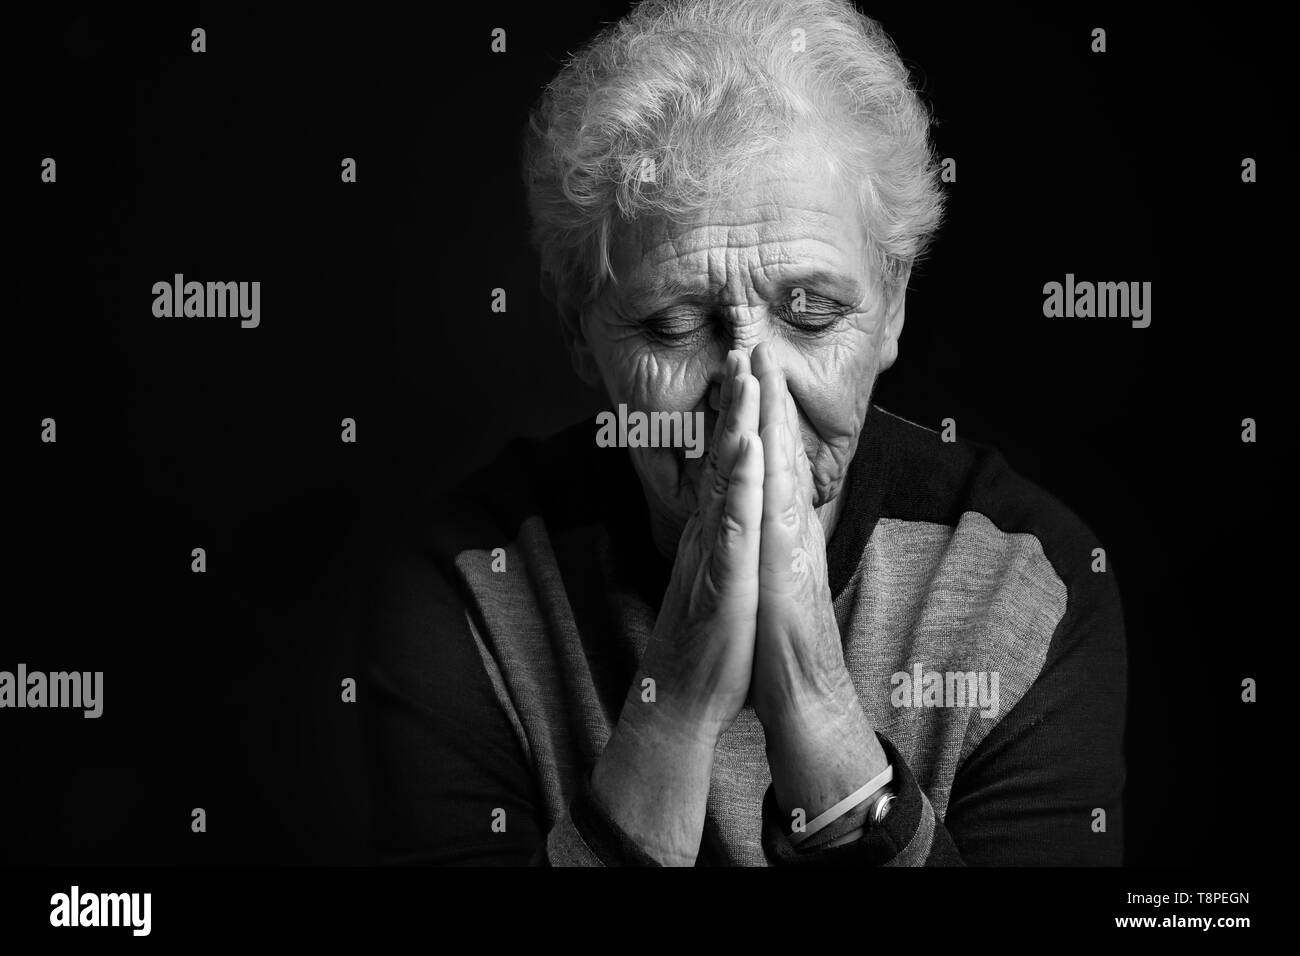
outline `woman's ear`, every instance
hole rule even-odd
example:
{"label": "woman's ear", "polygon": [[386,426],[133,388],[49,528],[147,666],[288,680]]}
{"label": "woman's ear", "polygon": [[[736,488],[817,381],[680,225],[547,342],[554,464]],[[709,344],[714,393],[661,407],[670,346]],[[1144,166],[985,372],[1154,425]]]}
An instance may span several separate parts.
{"label": "woman's ear", "polygon": [[912,265],[908,264],[901,270],[887,304],[883,341],[881,347],[880,372],[890,368],[897,359],[901,334],[905,319],[905,301],[908,282]]}
{"label": "woman's ear", "polygon": [[584,312],[573,300],[562,296],[557,296],[554,300],[561,324],[561,331],[575,372],[582,381],[592,388],[599,388],[602,382],[597,363],[585,331]]}

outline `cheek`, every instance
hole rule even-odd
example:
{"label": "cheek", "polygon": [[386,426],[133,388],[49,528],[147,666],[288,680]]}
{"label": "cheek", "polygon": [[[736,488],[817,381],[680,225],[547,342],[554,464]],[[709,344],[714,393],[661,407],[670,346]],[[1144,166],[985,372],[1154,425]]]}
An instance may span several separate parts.
{"label": "cheek", "polygon": [[800,412],[804,443],[821,499],[837,492],[852,458],[866,413],[869,396],[878,370],[878,359],[869,337],[857,332],[815,350],[803,353],[787,366],[787,380]]}
{"label": "cheek", "polygon": [[866,412],[867,401],[878,369],[878,358],[869,337],[855,332],[815,350],[803,353],[787,367],[787,381],[802,415],[806,439],[815,439],[824,444],[837,445],[856,436]]}
{"label": "cheek", "polygon": [[[615,405],[625,404],[629,411],[705,412],[705,445],[713,423],[707,405],[709,390],[709,364],[705,356],[666,349],[654,343],[625,340],[602,357],[601,370],[611,402]],[[683,448],[636,447],[627,449],[648,493],[650,506],[662,518],[684,521],[695,507],[695,486],[704,457],[687,458]]]}
{"label": "cheek", "polygon": [[707,395],[709,384],[707,363],[698,356],[668,349],[645,341],[627,344],[626,348],[614,350],[607,367],[606,381],[612,400],[628,404],[630,410],[659,411],[688,411],[700,408]]}

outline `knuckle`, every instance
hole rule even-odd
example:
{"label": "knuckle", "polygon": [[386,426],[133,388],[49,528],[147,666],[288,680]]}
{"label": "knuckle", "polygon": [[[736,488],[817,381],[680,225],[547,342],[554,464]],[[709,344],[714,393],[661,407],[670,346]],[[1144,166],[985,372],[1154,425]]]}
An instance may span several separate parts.
{"label": "knuckle", "polygon": [[754,476],[742,468],[738,468],[732,475],[729,480],[729,490],[731,499],[735,499],[742,495],[747,489],[753,488],[756,483]]}
{"label": "knuckle", "polygon": [[711,484],[711,488],[712,492],[715,496],[722,497],[726,496],[729,487],[731,483],[729,479],[719,471],[714,471]]}
{"label": "knuckle", "polygon": [[679,540],[678,553],[687,555],[694,559],[698,559],[704,552],[706,546],[708,513],[706,508],[701,508],[694,513],[689,520]]}
{"label": "knuckle", "polygon": [[718,605],[724,593],[724,583],[727,577],[725,561],[716,554],[706,564],[699,578],[696,592],[693,596],[692,605],[697,614],[706,614]]}
{"label": "knuckle", "polygon": [[785,530],[793,531],[799,529],[801,522],[801,511],[797,504],[793,501],[779,508],[776,517],[778,525]]}
{"label": "knuckle", "polygon": [[705,464],[705,467],[711,472],[716,474],[719,470],[719,450],[718,443],[714,442],[709,449]]}
{"label": "knuckle", "polygon": [[729,510],[724,510],[719,523],[719,535],[721,540],[735,539],[743,536],[745,532],[745,526],[734,513]]}

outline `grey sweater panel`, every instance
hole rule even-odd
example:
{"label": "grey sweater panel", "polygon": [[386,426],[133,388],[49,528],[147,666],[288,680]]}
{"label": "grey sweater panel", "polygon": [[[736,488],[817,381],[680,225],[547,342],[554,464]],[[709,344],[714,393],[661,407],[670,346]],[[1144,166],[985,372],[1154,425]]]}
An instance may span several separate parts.
{"label": "grey sweater panel", "polygon": [[[1034,535],[1003,532],[983,514],[966,511],[954,527],[927,521],[879,519],[847,587],[834,600],[848,668],[872,726],[890,738],[908,761],[937,818],[942,821],[959,765],[1036,680],[1066,606],[1066,588]],[[480,654],[540,782],[550,828],[562,825],[583,773],[589,771],[607,741],[618,716],[600,701],[621,700],[627,686],[597,688],[543,520],[534,516],[521,523],[519,536],[505,546],[507,573],[494,573],[491,551],[466,549],[455,562],[486,629],[473,631]],[[707,811],[706,839],[719,864],[767,865],[762,846],[762,798],[770,782],[763,729],[750,707],[744,709],[718,744]],[[598,638],[616,645],[621,656],[639,659],[652,632],[657,610],[607,578],[601,586],[622,612],[622,628]],[[978,696],[959,707],[955,691],[971,687],[969,674],[997,689],[997,710],[983,717]],[[900,674],[912,685],[919,665],[922,677],[915,700],[902,703]],[[947,678],[941,687],[931,680],[927,707],[925,674]],[[556,852],[583,858],[570,837],[570,847]]]}
{"label": "grey sweater panel", "polygon": [[[872,407],[845,487],[845,507],[827,549],[827,567],[847,666],[864,709],[910,786],[893,823],[860,847],[804,855],[787,846],[771,793],[763,730],[752,710],[744,709],[717,746],[699,863],[759,865],[893,865],[1117,863],[1122,857],[1123,736],[1126,674],[1123,619],[1113,574],[1090,565],[1099,543],[1068,508],[1012,471],[995,451],[967,442],[943,443],[937,434]],[[591,802],[586,782],[611,733],[653,628],[670,567],[650,545],[644,499],[623,451],[594,448],[588,429],[580,426],[543,443],[521,443],[430,515],[411,524],[413,538],[377,609],[370,696],[386,859],[495,862],[636,863],[640,855]],[[500,807],[512,806],[509,833],[490,832],[484,823]]]}

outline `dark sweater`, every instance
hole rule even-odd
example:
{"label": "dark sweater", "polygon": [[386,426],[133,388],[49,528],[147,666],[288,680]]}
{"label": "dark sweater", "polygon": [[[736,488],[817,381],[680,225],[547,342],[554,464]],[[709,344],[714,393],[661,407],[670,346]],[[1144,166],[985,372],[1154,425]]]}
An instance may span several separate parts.
{"label": "dark sweater", "polygon": [[[828,551],[828,571],[846,662],[863,706],[895,768],[896,800],[882,824],[848,846],[799,852],[791,848],[771,793],[762,726],[747,707],[718,744],[698,865],[1120,864],[1125,662],[1123,619],[1112,573],[1093,570],[1096,539],[1063,504],[1013,472],[995,450],[968,442],[944,443],[937,434],[874,407],[868,413]],[[516,442],[496,463],[413,524],[377,595],[363,697],[374,765],[381,852],[387,862],[619,865],[650,862],[591,799],[588,775],[608,739],[656,618],[671,566],[653,548],[643,495],[625,451],[596,448],[589,422],[544,442]]]}

